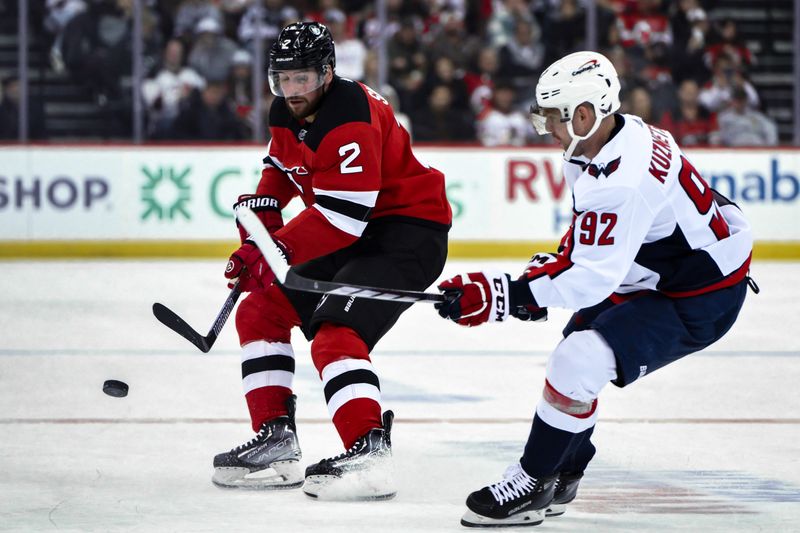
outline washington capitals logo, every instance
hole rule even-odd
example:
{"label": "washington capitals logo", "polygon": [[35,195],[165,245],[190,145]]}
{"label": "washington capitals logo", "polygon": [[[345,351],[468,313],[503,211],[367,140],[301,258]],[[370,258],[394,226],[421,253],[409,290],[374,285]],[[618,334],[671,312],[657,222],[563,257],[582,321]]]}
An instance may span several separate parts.
{"label": "washington capitals logo", "polygon": [[571,73],[574,77],[575,76],[584,72],[600,67],[598,60],[593,59],[586,62],[579,67]]}
{"label": "washington capitals logo", "polygon": [[621,156],[611,161],[605,165],[600,166],[593,164],[589,164],[585,169],[591,176],[597,178],[600,174],[604,175],[608,177],[617,170],[620,164],[621,160]]}

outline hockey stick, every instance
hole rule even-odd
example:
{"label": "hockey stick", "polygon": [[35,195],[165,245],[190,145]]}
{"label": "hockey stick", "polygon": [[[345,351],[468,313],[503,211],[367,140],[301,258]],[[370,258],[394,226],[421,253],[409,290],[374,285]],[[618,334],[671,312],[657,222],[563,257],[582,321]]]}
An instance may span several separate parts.
{"label": "hockey stick", "polygon": [[214,344],[219,334],[227,320],[241,293],[239,289],[238,280],[231,290],[220,311],[212,325],[208,334],[203,336],[192,328],[188,323],[171,310],[160,303],[154,303],[152,307],[154,316],[163,324],[188,340],[204,353],[208,352]]}
{"label": "hockey stick", "polygon": [[250,239],[255,242],[280,284],[287,288],[307,292],[321,293],[411,303],[419,302],[432,303],[446,302],[459,296],[408,290],[372,287],[335,282],[314,280],[303,277],[291,270],[282,252],[269,235],[266,229],[254,213],[246,205],[237,209],[237,218],[250,235]]}

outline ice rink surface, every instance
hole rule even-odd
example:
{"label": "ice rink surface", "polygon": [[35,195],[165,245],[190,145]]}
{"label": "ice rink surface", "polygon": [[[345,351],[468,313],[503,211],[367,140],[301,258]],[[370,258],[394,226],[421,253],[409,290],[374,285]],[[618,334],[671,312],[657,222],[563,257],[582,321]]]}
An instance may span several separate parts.
{"label": "ice rink surface", "polygon": [[[511,321],[468,330],[440,320],[430,305],[416,304],[377,346],[372,358],[381,378],[384,407],[396,412],[393,443],[400,492],[393,501],[368,503],[313,502],[298,490],[282,492],[222,491],[210,484],[212,456],[252,438],[241,389],[239,355],[232,320],[206,356],[152,318],[151,303],[163,302],[205,335],[227,294],[222,277],[223,261],[0,261],[0,531],[347,532],[469,531],[459,525],[467,493],[499,480],[505,467],[519,458],[543,383],[546,358],[570,313],[556,309],[544,325]],[[800,264],[758,262],[751,269],[763,292],[749,295],[739,321],[723,341],[622,389],[609,385],[600,396],[600,416],[594,440],[599,450],[585,477],[577,499],[562,517],[549,519],[532,531],[800,531],[800,337],[795,328],[800,327]],[[306,464],[343,451],[329,418],[319,380],[310,361],[308,345],[298,333],[293,337],[297,360],[298,430]],[[490,264],[519,273],[523,261],[450,261],[443,277]],[[100,391],[104,379],[120,379],[131,385],[128,398],[111,398]]]}

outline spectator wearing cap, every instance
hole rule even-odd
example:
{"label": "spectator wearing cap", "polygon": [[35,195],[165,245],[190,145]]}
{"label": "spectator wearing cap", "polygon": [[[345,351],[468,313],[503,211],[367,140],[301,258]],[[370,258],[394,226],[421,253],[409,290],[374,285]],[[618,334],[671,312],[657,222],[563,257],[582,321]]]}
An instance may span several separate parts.
{"label": "spectator wearing cap", "polygon": [[183,65],[184,53],[184,48],[181,40],[173,39],[168,42],[164,50],[162,67],[154,76],[143,81],[142,88],[142,93],[147,109],[149,137],[157,139],[164,138],[172,128],[172,124],[178,114],[181,101],[188,97],[193,89],[202,89],[205,84],[204,79],[192,69]]}
{"label": "spectator wearing cap", "polygon": [[710,112],[699,103],[699,88],[697,82],[691,79],[686,79],[680,84],[678,92],[679,106],[676,110],[664,112],[661,116],[658,126],[672,133],[678,144],[682,146],[715,145],[719,143],[719,133],[716,115]]}
{"label": "spectator wearing cap", "polygon": [[731,105],[724,111],[719,114],[720,135],[722,144],[726,146],[772,146],[777,145],[778,139],[777,128],[774,122],[760,112],[750,108],[748,94],[745,88],[741,86],[737,86],[732,89]]}
{"label": "spectator wearing cap", "polygon": [[534,136],[533,128],[528,116],[514,107],[517,92],[511,85],[499,84],[495,87],[491,102],[491,107],[478,117],[477,124],[478,140],[485,146],[522,146],[528,143]]}
{"label": "spectator wearing cap", "polygon": [[232,63],[232,58],[238,47],[231,40],[222,35],[222,25],[216,18],[208,17],[199,21],[195,29],[196,40],[188,59],[188,64],[204,78],[209,82],[219,82],[227,79]]}
{"label": "spectator wearing cap", "polygon": [[364,70],[367,53],[367,49],[362,41],[347,34],[346,25],[346,15],[340,9],[328,9],[323,14],[323,22],[330,30],[335,43],[336,55],[336,72],[340,77],[358,81],[363,81],[365,74]]}

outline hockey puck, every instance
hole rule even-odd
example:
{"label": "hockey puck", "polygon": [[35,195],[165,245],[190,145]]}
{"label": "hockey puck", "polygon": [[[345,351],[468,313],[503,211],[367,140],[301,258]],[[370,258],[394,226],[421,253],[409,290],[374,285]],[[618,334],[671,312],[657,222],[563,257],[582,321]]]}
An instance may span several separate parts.
{"label": "hockey puck", "polygon": [[129,386],[125,383],[121,381],[115,380],[106,380],[103,385],[103,392],[109,396],[118,397],[123,397],[127,396],[129,390]]}

